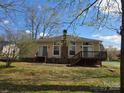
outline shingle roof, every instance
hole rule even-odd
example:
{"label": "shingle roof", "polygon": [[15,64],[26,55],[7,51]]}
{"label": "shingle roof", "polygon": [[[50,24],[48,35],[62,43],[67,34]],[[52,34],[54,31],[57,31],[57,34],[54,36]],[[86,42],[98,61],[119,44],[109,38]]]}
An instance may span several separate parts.
{"label": "shingle roof", "polygon": [[[75,36],[71,35],[67,35],[67,40],[73,40],[77,41],[77,40],[89,42],[96,41],[97,42],[101,42],[101,40],[91,39],[88,38]],[[41,41],[61,41],[63,39],[63,35],[59,35],[61,36],[48,37],[42,38],[44,39],[38,39]]]}

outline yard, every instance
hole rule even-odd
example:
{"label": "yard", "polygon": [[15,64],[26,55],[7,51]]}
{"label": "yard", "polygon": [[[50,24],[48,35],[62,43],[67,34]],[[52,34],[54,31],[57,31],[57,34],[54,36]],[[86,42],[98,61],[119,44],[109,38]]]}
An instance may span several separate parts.
{"label": "yard", "polygon": [[112,63],[105,62],[103,63],[103,67],[66,67],[65,65],[59,64],[47,64],[35,63],[17,62],[13,63],[11,68],[5,68],[2,66],[6,64],[1,62],[0,63],[0,93],[90,93],[94,92],[91,90],[94,90],[98,88],[115,87],[119,87],[120,83],[120,77],[119,62],[110,62]]}

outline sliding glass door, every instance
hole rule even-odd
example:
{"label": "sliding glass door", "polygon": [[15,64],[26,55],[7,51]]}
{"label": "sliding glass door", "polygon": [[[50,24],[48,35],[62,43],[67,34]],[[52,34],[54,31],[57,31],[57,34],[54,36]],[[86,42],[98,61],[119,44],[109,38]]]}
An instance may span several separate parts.
{"label": "sliding glass door", "polygon": [[83,45],[82,52],[83,50],[82,54],[83,52],[83,57],[93,57],[93,49],[92,45]]}

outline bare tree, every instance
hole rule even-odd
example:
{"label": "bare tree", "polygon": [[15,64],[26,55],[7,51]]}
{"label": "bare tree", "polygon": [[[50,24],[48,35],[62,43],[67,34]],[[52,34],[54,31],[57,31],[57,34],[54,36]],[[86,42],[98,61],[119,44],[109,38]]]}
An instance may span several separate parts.
{"label": "bare tree", "polygon": [[[121,65],[120,65],[120,73],[121,73],[121,91],[119,92],[124,93],[124,0],[121,0],[121,5],[122,5],[122,12],[120,8],[119,12],[118,12],[120,14],[120,16],[122,16],[122,24],[121,24],[122,26],[121,26],[121,30],[119,28],[117,32],[120,30],[120,32],[119,32],[121,36]],[[92,4],[89,5],[89,6],[81,11],[70,23],[70,26],[74,21],[77,20],[79,17],[83,15],[83,13],[86,12],[84,10],[86,10],[92,7],[92,5],[96,4],[98,2],[99,4],[98,5],[99,5],[99,7],[98,7],[98,13],[97,13],[97,16],[99,15],[99,8],[102,2],[102,0],[101,0],[101,2],[98,2],[99,0],[95,0]],[[106,17],[104,17],[104,20],[106,20],[107,23],[107,20],[108,20],[108,16],[109,16],[109,6],[108,6],[107,16]],[[103,20],[101,20],[101,22],[99,23],[99,27],[102,24]],[[108,2],[107,2],[107,5],[109,5],[110,2],[110,0],[107,0]],[[117,0],[115,0],[115,3],[117,3],[118,4]],[[118,6],[120,6],[118,5]],[[104,15],[105,16],[105,15]],[[97,17],[98,18],[98,17]],[[120,28],[120,27],[119,27]]]}
{"label": "bare tree", "polygon": [[[16,21],[17,15],[16,17],[17,13],[23,13],[23,6],[25,2],[25,0],[0,0],[0,29],[2,33],[3,31],[5,35],[9,33],[13,33],[9,31],[11,30],[9,29],[13,26],[11,25],[17,25],[18,21]],[[12,26],[11,27],[9,26],[8,25],[8,24]],[[12,29],[11,31],[13,31]]]}
{"label": "bare tree", "polygon": [[59,21],[58,15],[57,12],[50,7],[46,5],[42,6],[32,5],[27,7],[26,8],[26,12],[25,10],[26,14],[26,16],[25,20],[26,18],[26,23],[27,29],[28,29],[30,30],[32,34],[32,38],[33,38],[37,39],[40,33],[42,33],[42,37],[44,37],[46,33],[49,34],[50,34],[51,30],[53,34],[53,30],[57,28],[59,25],[58,21]]}
{"label": "bare tree", "polygon": [[5,58],[7,63],[6,66],[6,67],[10,67],[12,62],[14,61],[17,56],[19,51],[15,44],[15,43],[14,39],[15,41],[13,34],[13,30],[8,26],[4,24],[9,23],[7,22],[12,21],[14,24],[15,20],[14,20],[16,17],[16,13],[18,12],[22,12],[21,9],[23,7],[21,7],[23,4],[25,0],[0,0],[0,14],[1,12],[0,17],[0,27],[1,31],[4,31],[5,33],[6,39],[4,36],[4,38],[10,43],[5,46],[3,46],[2,54],[2,58],[3,57]]}
{"label": "bare tree", "polygon": [[4,20],[2,19],[7,19],[7,18],[12,20],[13,21],[14,21],[12,17],[14,15],[15,17],[16,12],[24,12],[20,9],[22,9],[21,5],[22,7],[23,5],[25,1],[26,0],[10,0],[6,1],[4,0],[0,0],[0,11],[2,14],[0,16],[0,21]]}
{"label": "bare tree", "polygon": [[19,49],[20,49],[19,55],[20,59],[22,57],[34,57],[36,53],[39,46],[37,42],[35,41],[37,40],[32,39],[30,35],[30,34],[27,33],[23,31],[24,32],[17,32],[16,37],[17,37],[16,40],[16,44]]}
{"label": "bare tree", "polygon": [[122,21],[121,34],[121,66],[120,64],[121,68],[120,70],[121,72],[121,93],[124,93],[124,0],[121,0],[122,8]]}
{"label": "bare tree", "polygon": [[121,53],[120,52],[118,49],[111,46],[107,47],[109,48],[106,48],[107,53],[107,57],[108,61],[119,61],[119,57],[117,56]]}

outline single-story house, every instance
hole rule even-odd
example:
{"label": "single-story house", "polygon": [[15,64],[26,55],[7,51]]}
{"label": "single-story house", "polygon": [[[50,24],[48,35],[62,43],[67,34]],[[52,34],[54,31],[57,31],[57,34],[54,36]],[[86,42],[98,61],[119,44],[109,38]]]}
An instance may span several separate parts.
{"label": "single-story house", "polygon": [[37,57],[46,57],[46,62],[55,63],[67,63],[71,65],[75,65],[77,64],[82,65],[86,64],[85,65],[93,64],[97,65],[101,65],[102,60],[105,60],[106,58],[106,51],[105,53],[104,48],[101,40],[90,39],[88,38],[80,37],[71,35],[67,35],[67,31],[65,29],[63,32],[63,35],[51,37],[47,37],[37,40],[38,44],[40,45],[38,50],[37,53]]}

